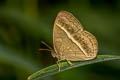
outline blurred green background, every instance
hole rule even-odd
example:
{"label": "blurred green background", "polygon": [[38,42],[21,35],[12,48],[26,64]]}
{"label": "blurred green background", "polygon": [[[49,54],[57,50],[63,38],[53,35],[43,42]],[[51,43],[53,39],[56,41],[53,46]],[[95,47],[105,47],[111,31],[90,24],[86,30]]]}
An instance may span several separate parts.
{"label": "blurred green background", "polygon": [[[120,5],[120,0],[0,0],[0,80],[26,80],[29,75],[43,68],[56,63],[56,59],[55,59],[51,56],[50,52],[43,51],[39,52],[38,50],[40,47],[44,48],[46,47],[41,44],[40,45],[40,41],[43,41],[47,43],[52,46],[53,46],[52,39],[52,31],[55,18],[58,12],[62,10],[65,10],[70,12],[81,22],[85,29],[92,33],[94,35],[95,35],[98,41],[99,45],[99,53],[97,54],[109,54],[118,55],[120,56]],[[81,67],[73,69],[51,76],[47,77],[42,80],[102,80],[120,80],[120,63],[117,61],[108,61],[110,62],[99,63],[91,65]]]}

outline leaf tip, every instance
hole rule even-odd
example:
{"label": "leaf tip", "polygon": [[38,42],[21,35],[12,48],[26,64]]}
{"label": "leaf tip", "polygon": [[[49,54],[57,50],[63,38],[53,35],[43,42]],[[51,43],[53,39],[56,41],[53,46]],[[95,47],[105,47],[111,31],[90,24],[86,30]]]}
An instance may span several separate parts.
{"label": "leaf tip", "polygon": [[30,77],[28,77],[27,80],[30,80]]}

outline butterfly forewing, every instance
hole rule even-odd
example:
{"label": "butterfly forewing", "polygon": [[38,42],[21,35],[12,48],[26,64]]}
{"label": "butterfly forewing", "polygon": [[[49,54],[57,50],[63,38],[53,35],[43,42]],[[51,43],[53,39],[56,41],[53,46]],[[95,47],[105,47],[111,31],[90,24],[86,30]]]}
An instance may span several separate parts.
{"label": "butterfly forewing", "polygon": [[97,42],[94,36],[90,33],[84,30],[83,29],[83,28],[77,19],[70,13],[65,11],[61,11],[57,16],[54,24],[53,36],[53,40],[54,48],[56,53],[56,57],[60,59],[60,60],[64,60],[79,61],[92,59],[96,57],[97,51]]}

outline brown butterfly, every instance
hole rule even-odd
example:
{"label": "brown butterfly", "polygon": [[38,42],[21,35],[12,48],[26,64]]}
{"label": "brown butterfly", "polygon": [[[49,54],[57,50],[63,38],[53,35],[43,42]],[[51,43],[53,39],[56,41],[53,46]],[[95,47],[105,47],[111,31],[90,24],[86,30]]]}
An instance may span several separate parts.
{"label": "brown butterfly", "polygon": [[[59,69],[60,72],[60,61],[64,60],[68,60],[66,61],[71,65],[72,65],[71,61],[81,61],[94,59],[97,55],[98,49],[98,44],[96,39],[92,34],[85,30],[83,28],[79,21],[70,13],[66,11],[63,11],[59,12],[54,23],[53,36],[53,40],[54,50],[45,43],[43,41],[42,43],[49,47],[51,52],[52,56],[57,58],[58,60],[57,62]],[[42,50],[41,48],[40,50]]]}

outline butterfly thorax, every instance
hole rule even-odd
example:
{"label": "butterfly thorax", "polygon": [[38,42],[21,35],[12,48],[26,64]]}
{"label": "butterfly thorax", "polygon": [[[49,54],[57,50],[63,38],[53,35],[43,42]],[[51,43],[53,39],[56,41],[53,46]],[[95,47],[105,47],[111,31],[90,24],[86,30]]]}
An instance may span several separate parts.
{"label": "butterfly thorax", "polygon": [[60,61],[65,60],[65,56],[60,55],[56,55],[61,53],[57,53],[53,50],[52,49],[51,54],[54,58],[56,58]]}

